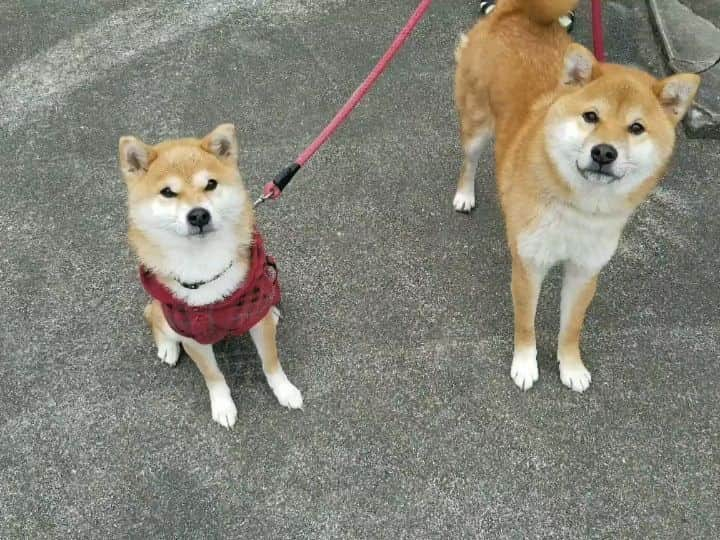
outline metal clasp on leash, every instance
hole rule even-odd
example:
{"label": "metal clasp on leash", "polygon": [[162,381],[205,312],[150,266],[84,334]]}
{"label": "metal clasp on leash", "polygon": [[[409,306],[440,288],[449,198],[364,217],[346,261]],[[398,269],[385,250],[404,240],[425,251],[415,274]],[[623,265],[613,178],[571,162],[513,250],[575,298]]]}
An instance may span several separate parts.
{"label": "metal clasp on leash", "polygon": [[279,198],[283,190],[290,182],[294,176],[300,169],[301,165],[297,163],[293,163],[281,170],[275,178],[264,186],[262,196],[255,201],[253,207],[256,208],[269,199],[275,200]]}
{"label": "metal clasp on leash", "polygon": [[271,197],[265,197],[267,196],[263,195],[257,199],[253,204],[253,208],[256,208],[266,201],[266,200]]}

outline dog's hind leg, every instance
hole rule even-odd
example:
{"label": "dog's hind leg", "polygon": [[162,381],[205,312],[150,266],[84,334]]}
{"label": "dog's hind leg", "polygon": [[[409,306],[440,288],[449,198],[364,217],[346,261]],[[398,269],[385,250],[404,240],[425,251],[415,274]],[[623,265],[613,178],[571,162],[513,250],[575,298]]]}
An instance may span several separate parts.
{"label": "dog's hind leg", "polygon": [[175,366],[179,358],[180,352],[180,337],[170,327],[166,321],[160,304],[154,300],[145,307],[144,316],[152,331],[155,343],[157,347],[157,356],[165,363],[171,366]]}
{"label": "dog's hind leg", "polygon": [[277,311],[273,309],[257,324],[249,332],[261,358],[263,369],[269,385],[282,406],[292,409],[302,408],[303,402],[302,394],[288,379],[283,370],[279,360],[276,341]]}
{"label": "dog's hind leg", "polygon": [[460,212],[468,212],[474,208],[476,203],[475,196],[475,179],[478,163],[483,150],[493,133],[492,122],[488,116],[482,115],[476,118],[462,119],[461,138],[464,154],[464,160],[453,202],[454,209]]}

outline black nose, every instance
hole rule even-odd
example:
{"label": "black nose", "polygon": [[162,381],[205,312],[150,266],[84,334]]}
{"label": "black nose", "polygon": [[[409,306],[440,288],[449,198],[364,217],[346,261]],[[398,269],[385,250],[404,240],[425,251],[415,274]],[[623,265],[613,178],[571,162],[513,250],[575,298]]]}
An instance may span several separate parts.
{"label": "black nose", "polygon": [[190,225],[199,227],[201,228],[209,224],[211,220],[211,215],[206,209],[202,208],[194,208],[188,213],[187,218]]}
{"label": "black nose", "polygon": [[615,161],[618,157],[618,153],[616,149],[612,145],[604,144],[600,144],[595,146],[591,149],[591,156],[593,160],[601,166],[609,164]]}

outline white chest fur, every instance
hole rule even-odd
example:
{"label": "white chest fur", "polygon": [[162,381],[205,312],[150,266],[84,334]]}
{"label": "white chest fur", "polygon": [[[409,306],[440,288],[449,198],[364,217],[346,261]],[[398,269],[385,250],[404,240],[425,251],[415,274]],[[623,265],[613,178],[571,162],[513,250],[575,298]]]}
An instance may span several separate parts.
{"label": "white chest fur", "polygon": [[[202,239],[170,238],[164,245],[164,249],[155,256],[150,266],[158,275],[169,277],[161,280],[172,292],[176,297],[190,305],[198,306],[214,303],[232,294],[245,279],[248,269],[247,261],[236,256],[242,249],[239,242],[231,232],[218,232],[211,237]],[[194,290],[181,286],[180,281],[187,283],[208,282]]]}
{"label": "white chest fur", "polygon": [[199,306],[211,304],[229,296],[237,290],[246,277],[247,271],[247,266],[243,263],[236,262],[218,278],[195,289],[190,289],[183,286],[175,280],[169,280],[166,284],[171,290],[174,296],[179,299],[192,306]]}
{"label": "white chest fur", "polygon": [[541,268],[549,268],[561,262],[571,261],[590,270],[599,271],[610,259],[617,248],[619,238],[628,216],[623,214],[611,214],[589,213],[559,202],[555,202],[546,207],[542,215],[531,228],[523,231],[518,238],[518,250],[521,257]]}

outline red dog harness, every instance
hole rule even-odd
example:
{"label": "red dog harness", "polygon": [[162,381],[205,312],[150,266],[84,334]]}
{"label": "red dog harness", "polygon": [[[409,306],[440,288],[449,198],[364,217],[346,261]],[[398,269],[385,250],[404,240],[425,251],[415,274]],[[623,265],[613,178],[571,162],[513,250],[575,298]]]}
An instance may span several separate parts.
{"label": "red dog harness", "polygon": [[281,294],[277,268],[274,259],[265,253],[262,238],[255,230],[251,250],[251,264],[246,278],[238,290],[228,297],[215,303],[202,306],[191,306],[175,297],[169,289],[159,282],[153,273],[141,266],[140,277],[143,286],[150,296],[161,303],[166,320],[172,329],[180,335],[193,339],[202,344],[214,344],[229,336],[238,336],[246,333],[266,316],[269,311],[280,302]]}

